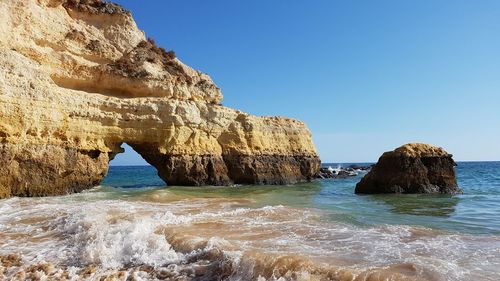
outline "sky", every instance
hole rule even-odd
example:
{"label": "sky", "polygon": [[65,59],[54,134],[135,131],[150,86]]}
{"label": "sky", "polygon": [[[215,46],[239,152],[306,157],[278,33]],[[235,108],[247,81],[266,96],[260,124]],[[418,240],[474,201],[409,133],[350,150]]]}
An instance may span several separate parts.
{"label": "sky", "polygon": [[[218,1],[184,0],[156,1],[114,0],[131,11],[139,27],[160,46],[176,52],[178,58],[192,67],[209,74],[224,94],[223,104],[252,114],[288,116],[306,122],[313,135],[313,139],[323,162],[374,162],[384,152],[409,142],[423,142],[443,147],[459,161],[500,160],[500,0],[467,1],[459,0],[352,0],[319,0],[309,1],[287,0]],[[127,147],[127,153],[118,156],[111,164],[144,164],[143,160]]]}

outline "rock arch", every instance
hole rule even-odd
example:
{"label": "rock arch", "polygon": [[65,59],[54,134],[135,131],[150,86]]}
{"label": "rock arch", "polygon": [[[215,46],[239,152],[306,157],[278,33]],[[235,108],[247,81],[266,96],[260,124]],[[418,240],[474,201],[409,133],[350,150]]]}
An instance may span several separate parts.
{"label": "rock arch", "polygon": [[129,144],[151,164],[156,167],[161,178],[171,185],[285,184],[311,179],[319,169],[320,161],[306,125],[299,121],[286,118],[253,116],[221,105],[222,93],[209,76],[184,64],[171,52],[158,47],[139,30],[129,12],[115,4],[94,0],[11,0],[0,5],[0,75],[0,164],[0,198],[11,196],[39,196],[63,194],[80,191],[98,184],[107,173],[110,160],[121,151],[120,144],[124,142]]}

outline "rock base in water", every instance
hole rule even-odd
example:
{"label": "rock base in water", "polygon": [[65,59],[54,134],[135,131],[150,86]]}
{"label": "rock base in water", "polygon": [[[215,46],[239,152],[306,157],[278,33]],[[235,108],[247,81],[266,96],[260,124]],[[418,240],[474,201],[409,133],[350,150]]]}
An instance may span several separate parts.
{"label": "rock base in water", "polygon": [[461,192],[457,184],[454,167],[456,166],[451,154],[440,148],[425,144],[406,144],[393,151],[384,153],[380,158],[378,162],[372,169],[356,186],[355,193],[362,194],[391,193],[432,193],[453,194]]}

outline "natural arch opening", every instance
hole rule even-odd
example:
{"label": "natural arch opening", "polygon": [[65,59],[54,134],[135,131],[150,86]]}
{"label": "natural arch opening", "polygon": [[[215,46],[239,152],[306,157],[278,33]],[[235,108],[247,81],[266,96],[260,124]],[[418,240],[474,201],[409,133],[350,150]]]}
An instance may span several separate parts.
{"label": "natural arch opening", "polygon": [[109,162],[109,170],[107,175],[102,182],[102,186],[107,186],[125,188],[136,188],[159,187],[166,186],[166,183],[158,176],[158,172],[156,168],[145,161],[143,157],[130,146],[125,143],[121,146],[125,151],[116,155],[114,159]]}

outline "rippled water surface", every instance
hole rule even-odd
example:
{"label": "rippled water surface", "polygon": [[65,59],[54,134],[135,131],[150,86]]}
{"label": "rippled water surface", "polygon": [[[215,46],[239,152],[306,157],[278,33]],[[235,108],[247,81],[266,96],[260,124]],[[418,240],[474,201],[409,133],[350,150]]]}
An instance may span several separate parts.
{"label": "rippled water surface", "polygon": [[103,277],[113,280],[218,280],[500,280],[500,162],[476,163],[459,163],[457,174],[464,194],[455,196],[417,195],[378,195],[358,196],[353,194],[354,186],[361,176],[345,179],[320,181],[289,186],[241,186],[226,188],[204,187],[197,188],[165,187],[153,167],[112,167],[108,176],[101,187],[81,194],[48,198],[13,198],[0,201],[0,279],[22,278],[83,279],[98,280]]}

